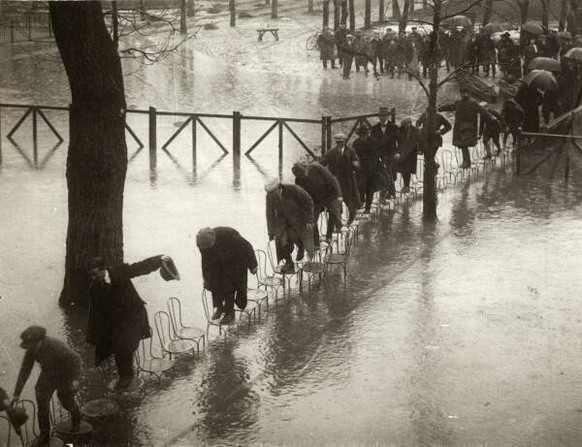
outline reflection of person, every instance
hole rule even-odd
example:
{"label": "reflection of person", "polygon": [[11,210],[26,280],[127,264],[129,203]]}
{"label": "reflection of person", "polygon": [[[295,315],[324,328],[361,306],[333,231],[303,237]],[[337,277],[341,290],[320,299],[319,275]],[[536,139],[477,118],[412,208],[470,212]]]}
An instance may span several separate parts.
{"label": "reflection of person", "polygon": [[293,273],[295,269],[291,255],[296,244],[299,249],[305,249],[310,257],[314,255],[313,228],[313,201],[308,193],[302,188],[293,184],[281,184],[277,179],[273,179],[265,185],[266,195],[266,212],[269,240],[275,240],[277,261],[285,260],[285,265],[281,268],[281,273]]}
{"label": "reflection of person", "polygon": [[[87,332],[87,342],[96,346],[95,359],[97,366],[113,354],[118,369],[119,379],[116,389],[128,389],[134,375],[133,366],[133,353],[137,349],[140,339],[147,338],[151,336],[149,323],[144,303],[132,283],[131,278],[144,275],[169,265],[174,266],[170,257],[160,255],[132,264],[123,264],[111,266],[107,266],[101,257],[95,258],[89,270],[93,280],[89,290],[90,300],[90,307]],[[178,280],[177,272],[174,277]]]}
{"label": "reflection of person", "polygon": [[479,115],[486,120],[496,120],[491,114],[474,100],[470,98],[467,90],[462,88],[460,91],[461,95],[461,99],[453,103],[444,105],[439,107],[439,111],[455,111],[455,120],[453,130],[453,145],[461,149],[463,160],[460,167],[463,169],[470,168],[471,162],[469,148],[475,146],[478,140],[478,119]]}
{"label": "reflection of person", "polygon": [[213,305],[216,310],[212,316],[213,321],[223,315],[220,324],[227,324],[234,320],[234,305],[236,300],[238,308],[246,308],[247,282],[247,268],[254,275],[257,270],[257,261],[252,245],[233,228],[225,227],[218,227],[214,228],[203,228],[198,232],[196,241],[200,251],[202,260],[202,270],[204,285],[212,294]]}
{"label": "reflection of person", "polygon": [[[298,162],[293,165],[292,171],[295,176],[295,184],[303,188],[311,197],[313,201],[314,217],[314,243],[316,247],[319,246],[320,237],[317,222],[321,213],[325,208],[335,219],[341,229],[341,220],[342,198],[340,186],[337,179],[327,168],[316,162],[310,163],[304,163]],[[328,224],[326,239],[331,241],[332,235],[332,227]],[[301,260],[303,256],[303,250],[301,250],[296,260]]]}
{"label": "reflection of person", "polygon": [[81,414],[78,406],[74,398],[75,393],[78,389],[81,372],[81,357],[60,340],[46,336],[46,329],[38,326],[30,326],[21,335],[22,342],[20,346],[26,351],[20,370],[13,396],[13,402],[18,401],[22,390],[30,375],[35,362],[39,363],[41,371],[35,387],[38,415],[38,422],[40,434],[34,445],[41,446],[49,446],[51,428],[49,414],[49,406],[52,395],[56,391],[61,404],[71,414],[71,432],[77,432],[81,421]]}
{"label": "reflection of person", "polygon": [[[321,158],[320,163],[328,168],[333,175],[338,179],[342,194],[343,199],[349,211],[348,224],[351,224],[355,218],[356,212],[361,206],[360,196],[356,178],[356,171],[359,167],[359,160],[357,155],[353,148],[347,146],[347,137],[341,132],[334,135],[335,146],[331,149]],[[334,224],[340,227],[334,218]]]}

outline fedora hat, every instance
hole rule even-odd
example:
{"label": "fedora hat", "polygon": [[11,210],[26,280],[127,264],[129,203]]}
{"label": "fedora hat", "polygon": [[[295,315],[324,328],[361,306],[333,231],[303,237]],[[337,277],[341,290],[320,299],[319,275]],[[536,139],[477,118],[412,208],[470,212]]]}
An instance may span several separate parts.
{"label": "fedora hat", "polygon": [[174,280],[180,280],[180,276],[178,271],[173,261],[169,256],[168,260],[162,259],[162,265],[160,269],[160,274],[162,278],[166,281]]}

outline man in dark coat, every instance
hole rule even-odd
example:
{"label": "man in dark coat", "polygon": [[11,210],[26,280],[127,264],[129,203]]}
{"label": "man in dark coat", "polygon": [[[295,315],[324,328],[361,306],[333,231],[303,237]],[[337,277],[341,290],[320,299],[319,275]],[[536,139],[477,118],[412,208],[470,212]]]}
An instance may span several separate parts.
{"label": "man in dark coat", "polygon": [[514,98],[509,98],[504,102],[502,110],[502,115],[504,123],[506,124],[509,131],[504,134],[504,145],[506,144],[508,135],[512,134],[512,142],[514,146],[518,143],[520,136],[521,129],[523,125],[525,117],[525,114],[521,106],[516,102]]}
{"label": "man in dark coat", "polygon": [[525,113],[523,127],[523,132],[539,132],[539,106],[541,105],[543,97],[541,92],[534,87],[529,86],[526,82],[522,82],[515,96],[515,100],[521,107]]}
{"label": "man in dark coat", "polygon": [[[442,145],[443,141],[442,136],[449,132],[452,128],[452,126],[448,120],[441,114],[437,112],[436,115],[436,124],[434,133],[429,140],[429,144],[432,144],[432,148],[435,154]],[[426,126],[426,116],[427,112],[425,111],[418,119],[416,122],[416,127],[420,129],[422,137],[426,142],[426,132],[429,130]]]}
{"label": "man in dark coat", "polygon": [[51,398],[56,390],[61,405],[71,414],[71,432],[77,432],[81,421],[81,412],[75,400],[75,394],[79,387],[79,382],[81,374],[81,357],[60,340],[46,336],[46,329],[39,326],[30,326],[21,335],[21,347],[26,350],[22,363],[13,396],[12,402],[18,401],[22,390],[29,378],[35,362],[39,363],[41,371],[35,387],[38,415],[38,422],[40,434],[34,445],[39,446],[48,446],[50,441],[51,427],[49,415],[49,407]]}
{"label": "man in dark coat", "polygon": [[515,44],[511,38],[509,33],[506,32],[502,34],[498,47],[498,58],[501,69],[505,74],[510,75],[516,78],[521,78],[521,63],[519,46]]}
{"label": "man in dark coat", "polygon": [[275,240],[277,261],[286,260],[281,269],[281,273],[294,273],[295,267],[291,255],[296,244],[299,249],[305,249],[311,258],[315,252],[313,237],[313,201],[308,193],[302,188],[293,184],[281,184],[277,179],[273,179],[265,185],[266,194],[266,214],[269,240]]}
{"label": "man in dark coat", "polygon": [[392,181],[388,177],[387,172],[377,148],[377,143],[369,135],[369,128],[364,124],[358,128],[358,138],[354,141],[353,146],[360,161],[360,168],[357,173],[358,187],[360,193],[361,201],[365,203],[365,214],[370,213],[374,193],[385,188],[389,181]]}
{"label": "man in dark coat", "polygon": [[402,175],[403,183],[402,193],[406,193],[410,192],[410,182],[412,174],[416,174],[417,164],[417,154],[422,151],[422,139],[420,131],[413,125],[411,117],[406,117],[401,122],[398,135],[398,148],[400,157],[396,165],[396,171]]}
{"label": "man in dark coat", "polygon": [[539,47],[535,39],[529,39],[529,43],[524,49],[523,54],[524,58],[523,71],[524,75],[531,71],[528,67],[530,62],[536,57],[540,56],[540,52]]}
{"label": "man in dark coat", "polygon": [[[133,365],[133,355],[139,344],[140,340],[151,336],[147,314],[144,303],[132,283],[131,278],[144,275],[173,264],[170,257],[160,255],[132,264],[124,264],[108,266],[101,257],[95,258],[89,270],[93,280],[89,290],[90,300],[87,334],[87,342],[96,346],[95,361],[97,366],[113,354],[120,378],[115,388],[121,390],[128,388],[134,376]],[[179,279],[179,275],[174,278]]]}
{"label": "man in dark coat", "polygon": [[370,135],[376,142],[378,150],[388,171],[391,180],[381,194],[382,200],[388,196],[395,197],[394,178],[394,166],[398,153],[397,143],[398,135],[398,126],[388,120],[389,113],[387,107],[379,107],[379,122],[371,127]]}
{"label": "man in dark coat", "polygon": [[[321,212],[327,209],[341,229],[342,194],[340,186],[337,179],[327,168],[316,162],[308,163],[298,162],[293,165],[292,171],[295,176],[295,184],[303,188],[312,197],[314,214],[313,220],[314,224],[314,243],[316,247],[319,246],[320,237],[317,223]],[[332,227],[328,224],[326,239],[331,240],[332,236]],[[297,260],[301,260],[304,251],[300,249]]]}
{"label": "man in dark coat", "polygon": [[[355,55],[358,51],[357,46],[354,40],[354,36],[350,34],[347,34],[345,43],[341,46],[342,62],[342,76],[344,80],[350,79],[350,74]],[[340,46],[337,50],[339,51]]]}
{"label": "man in dark coat", "polygon": [[198,232],[196,242],[201,254],[204,287],[212,293],[213,306],[215,310],[211,318],[215,320],[223,316],[219,324],[227,325],[235,318],[234,306],[235,302],[239,308],[245,309],[247,301],[247,270],[253,274],[257,273],[257,260],[252,245],[233,228],[225,227],[207,228],[202,229]]}
{"label": "man in dark coat", "polygon": [[320,51],[320,58],[322,61],[324,69],[326,69],[328,60],[331,62],[331,67],[332,69],[336,68],[335,63],[335,45],[334,38],[333,34],[330,29],[326,27],[321,34],[317,37],[317,45]]}
{"label": "man in dark coat", "polygon": [[339,65],[342,66],[343,60],[343,49],[346,44],[346,38],[348,31],[345,24],[341,24],[339,28],[335,31],[334,36],[334,41],[337,48],[337,56],[339,60]]}
{"label": "man in dark coat", "polygon": [[480,114],[482,119],[489,120],[496,120],[493,116],[487,112],[487,110],[470,97],[466,89],[461,89],[461,99],[453,103],[444,105],[439,107],[439,111],[455,111],[455,121],[453,131],[453,145],[461,149],[463,160],[460,168],[465,169],[470,168],[471,164],[469,149],[477,144],[478,138],[478,119]]}
{"label": "man in dark coat", "polygon": [[501,114],[491,107],[486,107],[486,103],[480,103],[490,114],[496,118],[495,120],[481,120],[480,125],[480,133],[486,153],[483,159],[486,160],[492,158],[491,149],[491,141],[496,146],[497,150],[496,155],[500,155],[502,150],[501,148],[500,137],[506,127]]}
{"label": "man in dark coat", "polygon": [[[333,175],[338,179],[342,194],[343,200],[349,210],[348,225],[352,223],[356,215],[356,211],[361,207],[361,202],[356,177],[356,171],[359,167],[359,160],[357,154],[351,147],[347,146],[347,137],[342,133],[338,133],[334,137],[336,145],[320,159],[320,163],[328,168]],[[339,228],[339,223],[330,220],[329,226],[333,226],[332,221]]]}

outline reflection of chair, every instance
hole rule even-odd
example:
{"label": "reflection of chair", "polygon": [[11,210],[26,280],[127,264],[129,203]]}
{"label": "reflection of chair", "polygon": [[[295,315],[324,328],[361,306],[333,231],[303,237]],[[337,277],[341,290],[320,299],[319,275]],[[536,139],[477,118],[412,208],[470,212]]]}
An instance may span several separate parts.
{"label": "reflection of chair", "polygon": [[[170,357],[161,357],[154,352],[154,337],[150,337],[147,339],[142,339],[135,353],[136,364],[137,368],[137,374],[143,372],[155,376],[159,384],[164,373],[170,370],[174,376],[174,360]],[[159,349],[162,349],[160,344]]]}
{"label": "reflection of chair", "polygon": [[171,355],[169,357],[190,353],[195,354],[194,349],[196,343],[192,340],[179,338],[173,329],[170,318],[167,312],[163,311],[157,311],[154,316],[156,331],[162,347],[162,353]]}
{"label": "reflection of chair", "polygon": [[255,251],[258,263],[257,274],[257,282],[259,287],[263,287],[266,290],[271,290],[275,292],[275,299],[278,300],[278,294],[279,288],[283,288],[283,293],[285,293],[285,282],[284,278],[276,276],[270,275],[267,272],[267,266],[268,258],[267,254],[264,250],[258,249]]}
{"label": "reflection of chair", "polygon": [[198,353],[200,349],[199,345],[202,340],[204,347],[205,345],[205,330],[192,326],[186,326],[183,324],[182,315],[181,304],[180,300],[174,297],[170,297],[167,302],[168,311],[173,331],[181,339],[193,340],[196,344]]}
{"label": "reflection of chair", "polygon": [[[222,334],[223,327],[225,326],[220,323],[220,319],[213,320],[212,317],[214,307],[213,305],[211,293],[204,288],[202,294],[202,299],[204,311],[207,322],[207,334],[210,326],[215,326],[219,329],[219,333]],[[225,337],[229,329],[238,325],[236,318],[226,326],[225,332]]]}
{"label": "reflection of chair", "polygon": [[347,274],[347,263],[350,255],[353,242],[353,239],[348,232],[341,240],[334,241],[331,246],[328,255],[324,260],[327,266],[338,265],[342,265],[344,272],[344,278]]}
{"label": "reflection of chair", "polygon": [[302,288],[303,276],[306,275],[308,280],[308,284],[309,290],[311,287],[311,282],[313,277],[317,276],[321,282],[325,275],[327,271],[327,265],[325,262],[329,249],[329,245],[324,251],[320,251],[315,254],[313,258],[307,261],[300,264],[298,268],[298,277],[300,292],[302,292]]}

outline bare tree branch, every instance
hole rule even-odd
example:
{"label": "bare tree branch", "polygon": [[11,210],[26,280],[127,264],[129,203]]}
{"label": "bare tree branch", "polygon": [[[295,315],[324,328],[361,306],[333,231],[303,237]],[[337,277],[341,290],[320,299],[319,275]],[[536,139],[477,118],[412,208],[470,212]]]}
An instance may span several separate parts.
{"label": "bare tree branch", "polygon": [[405,65],[404,70],[404,72],[415,79],[423,89],[428,98],[429,94],[429,91],[423,80],[420,75],[420,72],[413,70],[408,67],[408,65]]}
{"label": "bare tree branch", "polygon": [[470,10],[484,1],[485,0],[475,0],[475,1],[471,3],[467,6],[461,10],[457,11],[453,14],[447,15],[443,15],[445,16],[441,17],[441,21],[443,21],[455,16],[464,14]]}

